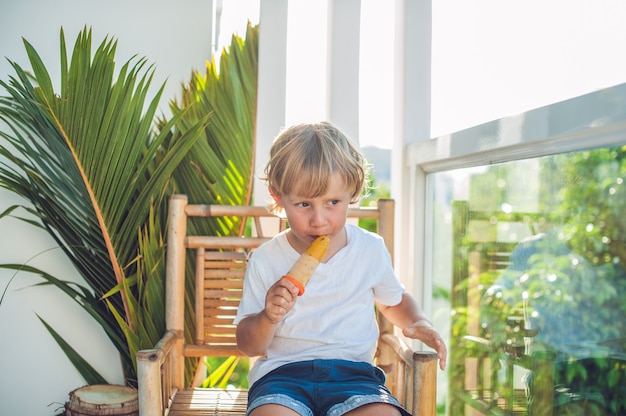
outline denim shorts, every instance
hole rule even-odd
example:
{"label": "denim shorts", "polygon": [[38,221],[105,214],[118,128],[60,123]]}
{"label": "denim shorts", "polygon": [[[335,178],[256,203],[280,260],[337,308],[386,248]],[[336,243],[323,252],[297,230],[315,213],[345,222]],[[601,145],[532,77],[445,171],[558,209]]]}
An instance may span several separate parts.
{"label": "denim shorts", "polygon": [[267,404],[278,404],[289,408],[304,416],[338,416],[364,405],[374,403],[387,403],[397,407],[403,416],[411,416],[391,394],[385,385],[385,375],[381,369],[365,362],[357,362],[342,360],[312,360],[286,364],[270,372],[254,383],[249,390],[247,415],[257,407]]}

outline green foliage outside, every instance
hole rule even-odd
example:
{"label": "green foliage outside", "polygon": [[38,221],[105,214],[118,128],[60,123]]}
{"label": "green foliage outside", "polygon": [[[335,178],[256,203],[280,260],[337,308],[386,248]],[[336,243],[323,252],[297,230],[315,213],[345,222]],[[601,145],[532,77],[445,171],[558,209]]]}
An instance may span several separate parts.
{"label": "green foliage outside", "polygon": [[[626,411],[626,292],[626,216],[626,184],[626,146],[597,149],[542,158],[539,162],[539,189],[524,189],[529,195],[539,195],[540,212],[521,216],[536,233],[546,231],[516,249],[525,259],[524,268],[509,267],[506,271],[474,273],[468,257],[470,251],[478,252],[483,260],[492,247],[486,243],[475,243],[470,247],[468,236],[455,229],[455,234],[464,249],[454,255],[459,258],[454,270],[463,271],[465,277],[457,281],[453,289],[451,372],[451,395],[465,383],[465,359],[489,352],[496,367],[505,356],[528,369],[534,365],[524,353],[530,342],[534,351],[547,350],[556,374],[554,408],[592,412],[583,401],[590,401],[616,414]],[[489,167],[478,187],[492,192],[476,192],[477,198],[469,201],[470,206],[487,206],[479,197],[492,198],[497,180],[519,178],[507,175],[512,164]],[[485,338],[491,343],[486,350],[486,344],[461,341],[468,334]],[[512,390],[504,382],[492,394],[508,398]],[[494,225],[505,215],[501,212],[484,212]],[[506,187],[501,189],[497,205],[510,201]],[[541,368],[535,367],[533,382],[542,383]],[[530,332],[524,332],[524,323],[534,322]],[[568,349],[568,345],[585,345],[584,349]],[[452,412],[462,412],[458,404],[453,404]]]}
{"label": "green foliage outside", "polygon": [[[375,176],[370,173],[367,178],[370,188],[364,196],[362,197],[360,202],[361,206],[375,206],[377,200],[381,199],[390,198],[390,192],[389,185],[386,183],[379,184]],[[368,218],[359,219],[359,226],[372,232],[376,232],[376,219]]]}
{"label": "green foliage outside", "polygon": [[230,357],[207,357],[204,362],[207,372],[207,377],[202,384],[201,387],[205,388],[214,387],[225,389],[231,387],[248,389],[248,381],[247,377],[249,369],[249,359],[245,357],[238,357],[232,356]]}

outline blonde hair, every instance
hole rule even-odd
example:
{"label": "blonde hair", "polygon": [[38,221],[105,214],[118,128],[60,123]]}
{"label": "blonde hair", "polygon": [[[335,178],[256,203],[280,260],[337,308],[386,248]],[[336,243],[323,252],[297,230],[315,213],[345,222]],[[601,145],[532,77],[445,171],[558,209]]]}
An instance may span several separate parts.
{"label": "blonde hair", "polygon": [[[347,188],[351,193],[351,203],[356,203],[368,190],[368,179],[369,165],[357,145],[335,126],[327,121],[313,124],[299,124],[288,128],[281,132],[274,141],[270,151],[270,159],[265,169],[265,179],[272,194],[279,195],[286,195],[293,191],[307,190],[306,197],[317,197],[323,195],[328,189],[331,177],[338,172],[343,178]],[[297,183],[302,189],[294,189]]]}

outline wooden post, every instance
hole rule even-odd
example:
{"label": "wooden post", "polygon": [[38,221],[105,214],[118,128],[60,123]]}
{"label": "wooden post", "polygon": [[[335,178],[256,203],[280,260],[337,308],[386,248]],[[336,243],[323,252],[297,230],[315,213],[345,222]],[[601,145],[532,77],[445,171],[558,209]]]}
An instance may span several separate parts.
{"label": "wooden post", "polygon": [[142,350],[137,353],[138,398],[139,402],[139,416],[163,415],[164,410],[162,407],[162,397],[163,393],[161,389],[160,364],[159,350],[154,349],[150,350]]}
{"label": "wooden post", "polygon": [[414,416],[436,416],[436,407],[437,367],[437,354],[434,352],[422,352],[414,352],[415,371],[414,378],[414,389],[415,395],[413,399],[413,407],[412,411]]}
{"label": "wooden post", "polygon": [[166,408],[175,391],[171,386],[171,369],[170,360],[173,349],[177,341],[176,333],[168,331],[159,341],[153,349],[142,350],[137,353],[138,398],[139,406],[139,416],[144,416],[163,415]]}
{"label": "wooden post", "polygon": [[165,299],[166,319],[166,329],[176,334],[177,340],[171,357],[172,385],[178,389],[184,388],[184,359],[182,350],[184,341],[184,310],[185,288],[185,263],[186,249],[184,243],[186,233],[187,217],[185,211],[188,200],[186,195],[173,195],[170,200],[169,209],[169,220],[166,253],[166,295]]}

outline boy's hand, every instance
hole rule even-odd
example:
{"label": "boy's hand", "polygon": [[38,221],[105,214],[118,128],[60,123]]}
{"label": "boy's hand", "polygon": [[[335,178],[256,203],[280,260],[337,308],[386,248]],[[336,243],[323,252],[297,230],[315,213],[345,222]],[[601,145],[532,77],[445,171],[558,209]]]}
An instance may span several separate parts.
{"label": "boy's hand", "polygon": [[298,288],[293,283],[286,279],[282,278],[272,286],[271,286],[266,295],[265,306],[265,315],[272,323],[276,324],[283,320],[285,316],[293,307],[297,298]]}
{"label": "boy's hand", "polygon": [[417,339],[423,342],[429,347],[434,349],[437,353],[441,370],[445,370],[447,357],[447,348],[442,338],[436,329],[432,325],[431,323],[425,320],[420,320],[408,327],[403,329],[403,335],[409,338]]}

